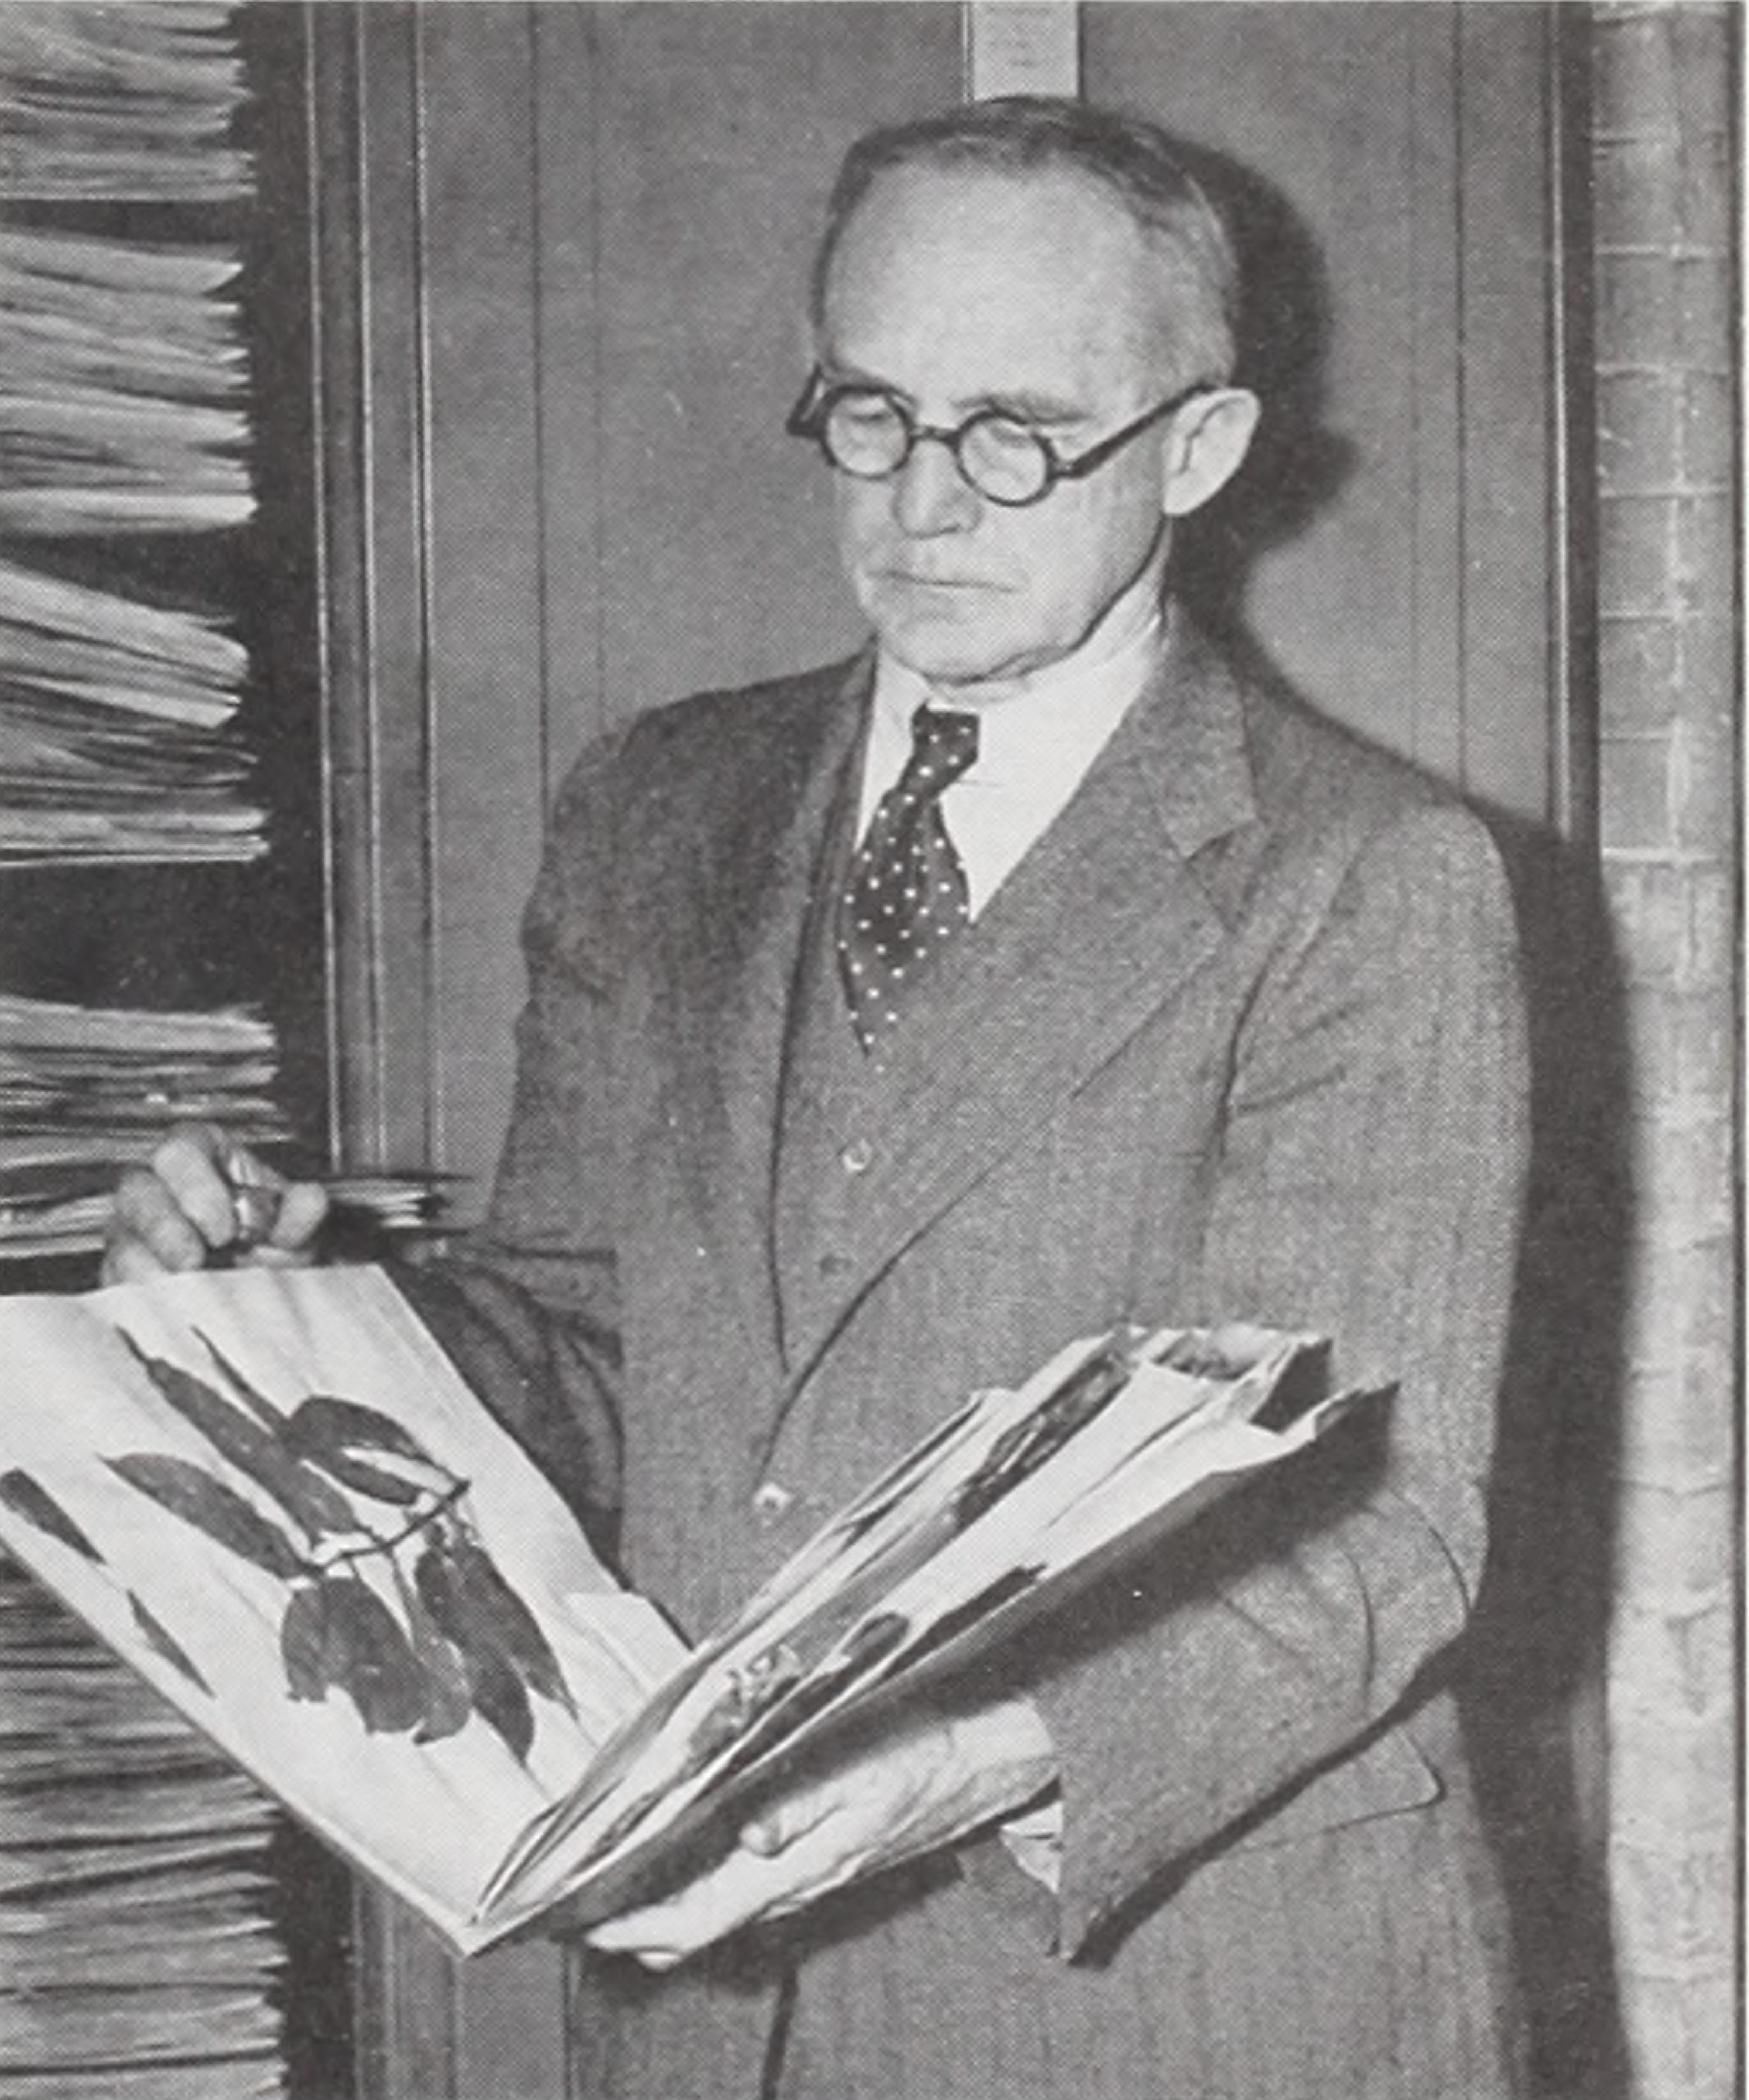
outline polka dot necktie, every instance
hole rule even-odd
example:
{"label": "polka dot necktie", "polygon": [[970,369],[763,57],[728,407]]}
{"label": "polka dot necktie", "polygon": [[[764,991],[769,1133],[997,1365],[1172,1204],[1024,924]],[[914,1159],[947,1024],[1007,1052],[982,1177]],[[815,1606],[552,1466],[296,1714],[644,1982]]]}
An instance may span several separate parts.
{"label": "polka dot necktie", "polygon": [[969,896],[965,873],[943,818],[938,800],[943,791],[975,762],[977,752],[977,715],[938,710],[925,703],[912,715],[913,751],[897,783],[882,797],[870,822],[838,907],[838,954],[853,1024],[865,1050],[872,1052],[897,1023],[908,994],[943,948],[969,922]]}

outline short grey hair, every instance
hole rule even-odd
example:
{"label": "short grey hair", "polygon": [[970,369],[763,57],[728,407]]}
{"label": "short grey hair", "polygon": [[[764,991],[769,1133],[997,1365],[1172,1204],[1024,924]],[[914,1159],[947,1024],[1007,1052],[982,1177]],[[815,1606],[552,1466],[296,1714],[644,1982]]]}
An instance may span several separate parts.
{"label": "short grey hair", "polygon": [[935,116],[871,131],[850,147],[832,190],[810,283],[810,315],[816,331],[821,326],[832,264],[850,221],[882,173],[906,167],[983,171],[1012,176],[1075,171],[1098,184],[1126,211],[1161,264],[1171,316],[1171,341],[1164,346],[1178,382],[1225,381],[1233,372],[1239,272],[1226,228],[1201,186],[1184,167],[1166,133],[1148,121],[1070,98],[1016,95],[967,103]]}

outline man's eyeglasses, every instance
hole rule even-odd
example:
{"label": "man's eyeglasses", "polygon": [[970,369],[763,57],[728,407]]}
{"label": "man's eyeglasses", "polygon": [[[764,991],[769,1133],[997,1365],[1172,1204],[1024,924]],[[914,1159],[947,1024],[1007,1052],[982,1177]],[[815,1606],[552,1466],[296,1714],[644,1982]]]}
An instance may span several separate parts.
{"label": "man's eyeglasses", "polygon": [[934,439],[948,447],[964,481],[976,492],[996,504],[1020,508],[1041,500],[1060,482],[1083,478],[1107,462],[1134,439],[1210,387],[1207,380],[1194,382],[1077,455],[1063,457],[1047,435],[1000,408],[980,410],[952,428],[920,423],[900,399],[884,389],[854,383],[828,385],[816,366],[786,424],[788,434],[814,441],[835,468],[859,479],[881,480],[898,473],[920,440]]}

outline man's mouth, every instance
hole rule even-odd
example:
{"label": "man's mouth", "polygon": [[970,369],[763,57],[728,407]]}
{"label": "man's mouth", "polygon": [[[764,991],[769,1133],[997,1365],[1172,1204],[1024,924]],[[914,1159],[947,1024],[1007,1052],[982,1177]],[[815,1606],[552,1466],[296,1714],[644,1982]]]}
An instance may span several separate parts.
{"label": "man's mouth", "polygon": [[890,566],[880,572],[884,579],[906,587],[949,591],[991,591],[1002,587],[989,578],[960,574],[938,574]]}

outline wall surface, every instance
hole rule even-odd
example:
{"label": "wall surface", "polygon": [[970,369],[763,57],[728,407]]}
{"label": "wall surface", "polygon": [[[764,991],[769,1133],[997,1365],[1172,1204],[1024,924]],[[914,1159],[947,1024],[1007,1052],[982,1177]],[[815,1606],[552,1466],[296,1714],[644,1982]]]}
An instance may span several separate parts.
{"label": "wall surface", "polygon": [[1208,171],[1237,228],[1249,292],[1244,361],[1265,400],[1265,419],[1247,476],[1250,494],[1281,507],[1244,517],[1245,622],[1271,657],[1315,703],[1475,794],[1524,815],[1548,814],[1550,750],[1547,708],[1551,346],[1548,248],[1550,21],[1543,8],[1357,4],[1246,6],[1198,0],[1149,6],[1089,0],[1081,7],[1084,92],[1150,113],[1213,162]]}
{"label": "wall surface", "polygon": [[1720,5],[1629,5],[1596,11],[1595,136],[1602,710],[1600,768],[1602,865],[1627,993],[1632,1210],[1623,1417],[1616,1461],[1615,1592],[1606,1682],[1610,1879],[1633,2100],[1728,2100],[1740,2091],[1738,1607],[1740,1533],[1737,1157],[1738,582],[1733,9]]}

